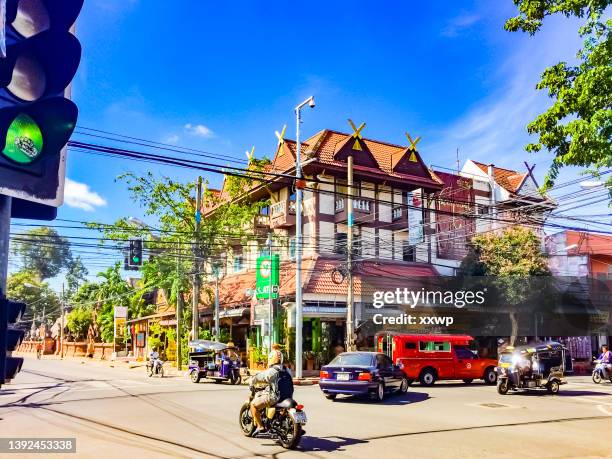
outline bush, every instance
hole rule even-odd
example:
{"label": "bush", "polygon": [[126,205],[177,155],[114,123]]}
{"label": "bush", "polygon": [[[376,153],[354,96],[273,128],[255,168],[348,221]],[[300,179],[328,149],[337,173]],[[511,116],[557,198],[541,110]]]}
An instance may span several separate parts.
{"label": "bush", "polygon": [[89,327],[93,322],[91,309],[81,307],[77,307],[70,312],[67,316],[67,327],[75,339],[82,339],[86,338]]}

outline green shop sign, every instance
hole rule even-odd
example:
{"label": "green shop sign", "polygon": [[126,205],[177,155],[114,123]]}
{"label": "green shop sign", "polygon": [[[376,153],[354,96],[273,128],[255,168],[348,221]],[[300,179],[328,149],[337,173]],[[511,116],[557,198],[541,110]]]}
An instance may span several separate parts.
{"label": "green shop sign", "polygon": [[270,290],[272,287],[272,298],[276,299],[279,295],[278,294],[280,263],[280,258],[278,254],[270,256],[261,256],[257,258],[256,267],[256,299],[263,299],[270,298]]}

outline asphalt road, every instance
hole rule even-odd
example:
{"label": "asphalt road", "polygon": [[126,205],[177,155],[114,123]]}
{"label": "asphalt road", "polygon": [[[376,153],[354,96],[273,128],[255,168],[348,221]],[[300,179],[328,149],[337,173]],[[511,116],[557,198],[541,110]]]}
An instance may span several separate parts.
{"label": "asphalt road", "polygon": [[181,377],[147,378],[144,369],[110,368],[107,364],[51,359],[27,359],[19,376],[0,391],[0,437],[77,437],[77,457],[107,458],[152,457],[197,457],[230,458],[269,457],[282,459],[298,457],[393,458],[489,458],[525,458],[612,457],[612,384],[595,385],[586,377],[573,377],[557,397],[544,394],[520,394],[498,395],[494,387],[481,384],[440,383],[430,388],[412,386],[406,395],[389,397],[381,404],[353,398],[342,398],[334,402],[323,399],[318,386],[296,387],[295,398],[305,406],[309,421],[299,451],[285,451],[270,438],[253,439],[242,437],[237,422],[238,409],[247,396],[247,388],[203,382],[196,385]]}

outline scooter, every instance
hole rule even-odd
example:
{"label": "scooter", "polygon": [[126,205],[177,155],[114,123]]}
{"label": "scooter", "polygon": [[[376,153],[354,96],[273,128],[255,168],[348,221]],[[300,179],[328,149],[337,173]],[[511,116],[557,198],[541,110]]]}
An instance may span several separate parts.
{"label": "scooter", "polygon": [[160,359],[156,359],[154,362],[150,360],[148,361],[146,365],[147,371],[148,376],[151,377],[155,375],[157,375],[162,378],[164,377],[163,363]]}
{"label": "scooter", "polygon": [[612,372],[607,369],[605,364],[600,360],[595,360],[594,363],[596,364],[593,370],[592,375],[592,379],[594,383],[599,384],[604,380],[607,379],[612,383]]}
{"label": "scooter", "polygon": [[[297,447],[304,433],[303,427],[307,421],[306,413],[303,410],[303,405],[299,404],[290,397],[277,403],[274,407],[262,408],[261,413],[262,420],[265,428],[268,433],[277,438],[283,448],[289,449],[293,449]],[[242,432],[245,436],[252,437],[256,429],[256,425],[250,410],[250,405],[256,394],[262,388],[252,388],[249,399],[242,405],[239,415],[239,422]]]}

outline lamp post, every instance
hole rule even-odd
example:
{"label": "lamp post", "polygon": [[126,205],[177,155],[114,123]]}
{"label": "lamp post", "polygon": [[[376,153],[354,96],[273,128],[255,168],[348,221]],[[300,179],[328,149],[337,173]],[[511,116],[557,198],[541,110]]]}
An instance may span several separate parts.
{"label": "lamp post", "polygon": [[302,286],[301,277],[302,247],[302,187],[300,182],[302,178],[301,161],[300,127],[301,121],[301,109],[308,104],[311,108],[315,107],[314,97],[312,96],[295,107],[296,121],[296,166],[295,164],[296,184],[296,277],[295,294],[296,316],[296,378],[302,378],[302,328],[303,324],[302,311]]}
{"label": "lamp post", "polygon": [[273,278],[272,271],[273,273],[272,265],[272,261],[273,257],[272,252],[272,236],[269,232],[266,243],[268,248],[268,253],[270,261],[269,292],[269,322],[268,332],[269,346],[269,350],[272,351],[273,331]]}

